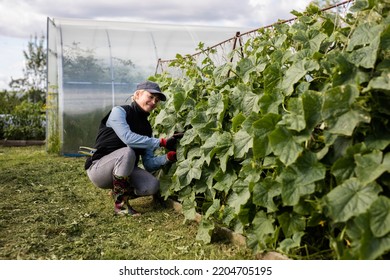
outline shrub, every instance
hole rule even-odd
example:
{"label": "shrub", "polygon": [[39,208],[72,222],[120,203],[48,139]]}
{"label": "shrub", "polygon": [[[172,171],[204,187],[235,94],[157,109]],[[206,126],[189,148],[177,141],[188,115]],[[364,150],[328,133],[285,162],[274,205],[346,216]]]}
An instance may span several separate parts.
{"label": "shrub", "polygon": [[22,103],[16,106],[12,114],[6,115],[4,119],[3,126],[3,135],[5,139],[12,140],[41,140],[45,139],[45,116],[43,108],[43,103],[41,102],[34,103],[23,101]]}

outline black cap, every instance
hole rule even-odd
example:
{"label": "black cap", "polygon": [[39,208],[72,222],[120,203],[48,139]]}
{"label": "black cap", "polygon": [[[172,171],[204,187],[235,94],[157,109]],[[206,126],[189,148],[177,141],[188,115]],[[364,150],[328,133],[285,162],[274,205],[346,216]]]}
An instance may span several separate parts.
{"label": "black cap", "polygon": [[145,90],[153,94],[157,94],[159,97],[161,101],[166,101],[166,96],[162,93],[160,88],[158,84],[150,81],[146,81],[137,85],[137,90]]}

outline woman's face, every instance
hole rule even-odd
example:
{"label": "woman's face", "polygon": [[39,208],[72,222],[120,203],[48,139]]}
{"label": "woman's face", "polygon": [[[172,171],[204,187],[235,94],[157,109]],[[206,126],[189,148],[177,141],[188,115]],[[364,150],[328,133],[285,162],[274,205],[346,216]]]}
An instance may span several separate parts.
{"label": "woman's face", "polygon": [[138,92],[137,90],[134,96],[134,101],[136,101],[139,106],[146,112],[150,112],[157,107],[157,106],[160,101],[159,97],[156,95],[152,94],[149,92],[145,90],[139,90]]}

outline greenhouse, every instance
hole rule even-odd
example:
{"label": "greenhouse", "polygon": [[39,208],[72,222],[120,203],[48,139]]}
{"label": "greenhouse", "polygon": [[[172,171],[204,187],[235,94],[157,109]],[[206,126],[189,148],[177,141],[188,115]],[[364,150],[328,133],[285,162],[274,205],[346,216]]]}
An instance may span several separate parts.
{"label": "greenhouse", "polygon": [[113,106],[122,104],[129,101],[130,94],[136,89],[136,84],[155,74],[159,59],[174,59],[177,53],[183,55],[195,53],[200,42],[207,48],[234,36],[236,32],[245,30],[232,27],[223,27],[176,25],[141,23],[117,22],[87,20],[48,18],[47,22],[48,56],[47,120],[47,130],[46,141],[48,150],[68,156],[78,155],[79,146],[89,146],[93,145],[100,120]]}

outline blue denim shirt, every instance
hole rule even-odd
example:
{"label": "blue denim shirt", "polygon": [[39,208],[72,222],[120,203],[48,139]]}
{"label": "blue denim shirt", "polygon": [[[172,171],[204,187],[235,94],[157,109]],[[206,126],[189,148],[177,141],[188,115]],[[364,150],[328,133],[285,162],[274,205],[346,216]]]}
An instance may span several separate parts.
{"label": "blue denim shirt", "polygon": [[160,141],[158,138],[150,137],[142,135],[132,132],[129,126],[126,121],[126,111],[120,106],[115,106],[112,110],[106,124],[107,127],[111,127],[115,132],[120,139],[127,145],[132,148],[138,148],[145,149],[145,153],[142,157],[142,162],[146,170],[151,172],[157,170],[168,162],[166,155],[155,156],[153,151],[160,147]]}

